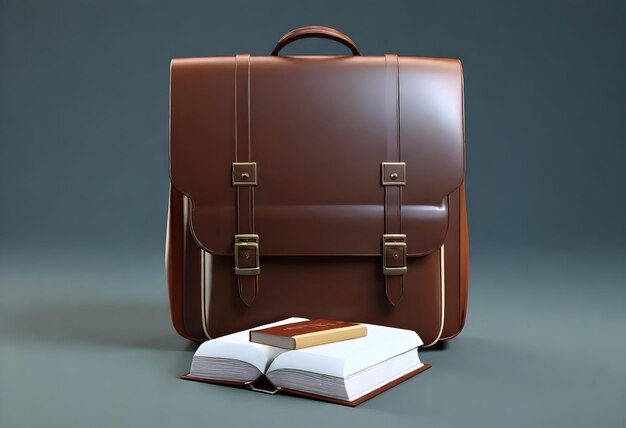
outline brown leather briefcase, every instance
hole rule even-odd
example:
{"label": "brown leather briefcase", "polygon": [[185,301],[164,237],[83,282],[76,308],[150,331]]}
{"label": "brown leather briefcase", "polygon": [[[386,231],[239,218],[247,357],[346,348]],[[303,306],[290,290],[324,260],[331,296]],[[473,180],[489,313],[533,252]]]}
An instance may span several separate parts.
{"label": "brown leather briefcase", "polygon": [[[348,36],[327,27],[303,27],[281,37],[271,55],[174,59],[171,64],[170,101],[170,191],[166,257],[171,313],[175,330],[188,339],[200,341],[292,316],[366,322],[415,330],[428,347],[458,334],[463,327],[467,303],[468,245],[464,185],[465,160],[462,68],[459,60],[396,56],[363,56]],[[324,37],[346,45],[353,54],[348,56],[278,56],[280,49],[292,41],[308,37]]]}

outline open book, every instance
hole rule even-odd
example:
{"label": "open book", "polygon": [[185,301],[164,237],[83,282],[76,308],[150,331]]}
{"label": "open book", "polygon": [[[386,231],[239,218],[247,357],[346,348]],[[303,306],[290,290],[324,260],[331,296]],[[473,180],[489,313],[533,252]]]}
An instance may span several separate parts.
{"label": "open book", "polygon": [[[246,386],[252,389],[272,393],[279,391],[346,405],[355,406],[430,367],[419,360],[417,349],[423,343],[414,331],[366,324],[368,335],[363,337],[296,350],[288,350],[255,343],[249,341],[249,329],[205,342],[200,345],[193,358],[190,373],[182,377],[190,380]],[[303,318],[291,318],[255,328],[264,328],[307,320]]]}

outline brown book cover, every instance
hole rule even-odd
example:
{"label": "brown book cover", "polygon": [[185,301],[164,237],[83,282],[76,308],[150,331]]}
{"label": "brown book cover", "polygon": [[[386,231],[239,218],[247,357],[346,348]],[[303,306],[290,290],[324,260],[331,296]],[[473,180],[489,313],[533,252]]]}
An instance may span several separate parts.
{"label": "brown book cover", "polygon": [[298,349],[367,336],[367,327],[361,324],[349,322],[324,319],[314,319],[257,330],[250,331],[250,341],[253,342],[286,349]]}

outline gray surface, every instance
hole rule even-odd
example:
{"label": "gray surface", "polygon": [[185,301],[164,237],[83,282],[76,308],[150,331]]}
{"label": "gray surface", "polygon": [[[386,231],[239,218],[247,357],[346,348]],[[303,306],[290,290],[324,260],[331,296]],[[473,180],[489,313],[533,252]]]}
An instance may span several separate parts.
{"label": "gray surface", "polygon": [[[168,1],[0,0],[0,427],[62,426],[164,426],[221,423],[225,426],[256,426],[259,419],[278,426],[346,426],[348,422],[362,426],[626,426],[624,356],[626,222],[626,169],[622,168],[626,152],[626,78],[626,3],[619,1],[525,1],[521,2],[463,1]],[[466,331],[445,349],[422,354],[435,368],[356,409],[180,381],[176,377],[187,369],[194,347],[176,336],[170,326],[162,259],[167,191],[168,64],[171,57],[268,53],[277,39],[291,28],[310,24],[330,25],[348,33],[366,55],[390,53],[463,59],[466,93],[468,207],[472,247],[470,308]],[[342,46],[306,40],[286,49],[287,53],[346,53]]]}
{"label": "gray surface", "polygon": [[0,301],[0,427],[210,426],[253,426],[260,421],[275,427],[304,426],[425,426],[511,426],[624,427],[626,420],[623,400],[626,395],[626,372],[624,368],[626,316],[624,312],[626,288],[621,287],[626,271],[622,262],[625,254],[586,262],[586,254],[475,254],[467,329],[443,350],[422,352],[422,356],[433,368],[355,409],[284,396],[271,396],[244,390],[187,382],[176,378],[188,369],[195,347],[176,336],[170,326],[160,254],[125,253],[114,256],[95,254],[54,255],[36,267],[9,256],[3,257],[0,280],[5,285]]}

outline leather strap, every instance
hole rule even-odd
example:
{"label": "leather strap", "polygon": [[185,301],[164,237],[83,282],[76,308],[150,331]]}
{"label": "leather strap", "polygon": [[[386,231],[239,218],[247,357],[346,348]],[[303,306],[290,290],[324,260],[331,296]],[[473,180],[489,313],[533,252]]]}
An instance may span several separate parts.
{"label": "leather strap", "polygon": [[[386,105],[388,130],[387,135],[387,161],[392,162],[399,162],[401,158],[400,149],[399,120],[399,77],[398,56],[394,54],[387,54],[385,57],[386,79]],[[385,234],[400,234],[402,229],[401,220],[402,190],[402,186],[385,186]],[[401,300],[403,295],[403,275],[385,275],[385,280],[386,294],[389,301],[393,306],[397,306]]]}
{"label": "leather strap", "polygon": [[[237,54],[235,60],[235,156],[236,162],[251,162],[250,121],[249,89],[250,77],[250,54]],[[236,188],[237,194],[237,228],[238,234],[254,234],[254,186],[239,186]],[[258,275],[237,275],[239,296],[247,306],[251,306],[258,293]]]}
{"label": "leather strap", "polygon": [[317,26],[307,26],[305,27],[297,28],[285,34],[278,42],[271,54],[273,56],[277,56],[280,50],[288,44],[294,41],[305,38],[323,38],[332,40],[342,44],[349,48],[355,56],[360,55],[360,53],[354,42],[346,35],[337,30],[329,27]]}

